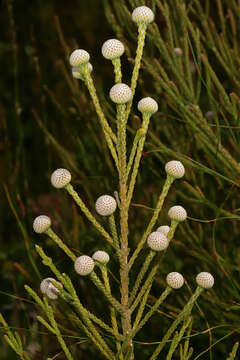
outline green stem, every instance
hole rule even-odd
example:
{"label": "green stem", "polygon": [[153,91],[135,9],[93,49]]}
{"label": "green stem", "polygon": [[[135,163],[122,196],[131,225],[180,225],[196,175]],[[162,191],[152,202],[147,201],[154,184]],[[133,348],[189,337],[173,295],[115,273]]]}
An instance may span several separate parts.
{"label": "green stem", "polygon": [[115,82],[117,83],[121,83],[122,81],[121,63],[121,62],[120,58],[115,58],[117,59],[113,59],[112,62],[114,66],[115,78]]}
{"label": "green stem", "polygon": [[146,230],[136,248],[129,262],[129,267],[131,268],[137,257],[139,253],[142,249],[147,239],[147,238],[151,232],[157,220],[165,199],[168,193],[169,189],[171,185],[174,180],[172,177],[167,176],[166,180],[163,187],[162,192],[159,197],[155,210]]}
{"label": "green stem", "polygon": [[58,236],[50,227],[45,233],[67,254],[67,256],[71,258],[74,263],[77,258],[73,252],[68,248]]}
{"label": "green stem", "polygon": [[70,183],[69,184],[65,186],[65,188],[75,201],[85,215],[88,219],[94,226],[105,238],[113,247],[113,241],[111,237],[100,224],[91,213],[81,199]]}

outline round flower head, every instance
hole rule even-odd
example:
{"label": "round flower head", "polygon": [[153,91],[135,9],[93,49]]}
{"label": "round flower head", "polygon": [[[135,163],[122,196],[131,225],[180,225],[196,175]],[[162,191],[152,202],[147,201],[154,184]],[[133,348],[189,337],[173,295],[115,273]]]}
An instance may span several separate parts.
{"label": "round flower head", "polygon": [[180,273],[176,272],[172,272],[168,274],[166,278],[166,283],[167,281],[168,286],[174,289],[178,289],[182,287],[184,283],[184,279],[182,275]]}
{"label": "round flower head", "polygon": [[44,215],[41,215],[37,217],[34,219],[33,225],[33,228],[36,233],[44,233],[51,225],[51,220],[48,216]]}
{"label": "round flower head", "polygon": [[180,161],[174,160],[167,162],[165,166],[165,170],[167,174],[176,179],[183,177],[185,173],[185,169],[183,165]]}
{"label": "round flower head", "polygon": [[158,105],[156,101],[150,97],[148,97],[141,99],[138,103],[138,110],[142,113],[146,113],[153,114],[157,112],[158,110]]}
{"label": "round flower head", "polygon": [[174,51],[177,57],[183,56],[182,55],[183,52],[181,48],[174,48]]}
{"label": "round flower head", "polygon": [[166,225],[164,225],[159,227],[158,227],[156,231],[159,232],[163,233],[166,237],[170,229],[170,227]]}
{"label": "round flower head", "polygon": [[[59,291],[50,281],[48,288],[47,286],[46,293],[44,294],[46,294],[48,298],[53,300],[57,299],[60,292]],[[62,288],[62,284],[58,282],[58,283]]]}
{"label": "round flower head", "polygon": [[214,277],[208,272],[202,272],[198,274],[196,278],[197,285],[205,289],[208,289],[213,287],[214,283]]}
{"label": "round flower head", "polygon": [[79,257],[78,257],[75,262],[74,264],[74,268],[77,273],[83,276],[90,274],[93,271],[94,267],[94,262],[92,258],[88,256],[84,255],[83,255]]}
{"label": "round flower head", "polygon": [[51,282],[51,281],[55,281],[55,279],[50,277],[48,278],[43,279],[40,285],[40,289],[43,294],[46,294],[46,291],[48,287]]}
{"label": "round flower head", "polygon": [[123,83],[119,83],[115,85],[110,89],[110,93],[109,94],[111,99],[114,103],[121,104],[127,103],[131,98],[132,96],[132,92],[129,86]]}
{"label": "round flower head", "polygon": [[162,232],[159,232],[155,231],[157,232],[152,232],[148,237],[147,241],[148,245],[152,250],[157,251],[161,251],[165,250],[168,246],[168,241],[166,237]]}
{"label": "round flower head", "polygon": [[108,195],[101,195],[97,200],[95,204],[95,206],[97,213],[103,216],[107,216],[111,215],[115,212],[117,205],[116,201],[112,196]]}
{"label": "round flower head", "polygon": [[67,169],[59,168],[52,173],[51,177],[51,181],[52,185],[56,188],[62,188],[66,186],[66,185],[70,183],[71,179],[71,174]]}
{"label": "round flower head", "polygon": [[140,23],[148,24],[152,22],[154,19],[154,14],[150,8],[146,6],[141,6],[136,8],[135,8],[132,14],[132,19],[135,23],[139,24]]}
{"label": "round flower head", "polygon": [[179,222],[180,222],[184,221],[187,217],[187,213],[185,209],[181,206],[174,206],[170,208],[168,212],[168,216],[169,216],[171,220],[175,220]]}
{"label": "round flower head", "polygon": [[97,251],[92,255],[92,259],[98,262],[103,264],[107,264],[108,263],[110,259],[108,254],[104,251],[99,250]]}
{"label": "round flower head", "polygon": [[[80,68],[76,66],[75,66],[73,67],[72,68],[72,76],[77,79],[83,79],[83,77],[82,72]],[[89,61],[87,64],[88,68],[88,72],[91,73],[93,69],[93,67],[91,63]]]}
{"label": "round flower head", "polygon": [[79,66],[88,62],[90,58],[90,56],[88,52],[82,49],[75,49],[71,54],[69,60],[71,66]]}
{"label": "round flower head", "polygon": [[116,39],[111,39],[109,40],[105,41],[102,47],[102,55],[107,59],[112,60],[120,57],[124,52],[124,46],[121,41],[120,41]]}

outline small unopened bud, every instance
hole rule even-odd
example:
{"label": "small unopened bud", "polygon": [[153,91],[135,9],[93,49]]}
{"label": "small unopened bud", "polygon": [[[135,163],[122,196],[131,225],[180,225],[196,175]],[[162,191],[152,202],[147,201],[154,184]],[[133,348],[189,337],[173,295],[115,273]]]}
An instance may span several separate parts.
{"label": "small unopened bud", "polygon": [[168,286],[169,286],[174,289],[178,289],[182,287],[184,284],[184,279],[182,275],[180,273],[176,272],[172,272],[167,275],[166,279]]}
{"label": "small unopened bud", "polygon": [[104,43],[102,47],[102,55],[107,59],[112,60],[120,57],[124,52],[124,46],[121,41],[120,41],[116,39],[110,39],[105,42]]}
{"label": "small unopened bud", "polygon": [[88,62],[89,62],[90,56],[88,52],[82,49],[75,49],[71,54],[69,59],[70,65],[76,67],[74,66],[79,66],[84,64]]}
{"label": "small unopened bud", "polygon": [[132,92],[129,86],[123,83],[117,83],[119,84],[115,84],[110,90],[110,92],[109,94],[111,99],[114,103],[121,104],[127,103],[131,98],[132,96]]}
{"label": "small unopened bud", "polygon": [[99,250],[97,251],[92,255],[92,259],[102,264],[106,264],[108,263],[110,259],[108,254],[104,251]]}
{"label": "small unopened bud", "polygon": [[185,172],[185,170],[184,166],[181,162],[176,160],[173,160],[166,163],[165,168],[166,173],[172,177],[176,179],[178,179],[184,176]]}
{"label": "small unopened bud", "polygon": [[157,251],[161,251],[165,250],[168,246],[168,241],[165,235],[161,232],[157,232],[152,232],[148,237],[147,241],[148,245],[152,250]]}
{"label": "small unopened bud", "polygon": [[33,228],[36,233],[44,233],[51,225],[51,220],[48,216],[44,215],[41,215],[37,217],[34,219],[33,225]]}
{"label": "small unopened bud", "polygon": [[187,213],[185,209],[181,206],[174,206],[170,208],[168,212],[168,216],[169,216],[171,220],[175,220],[179,222],[185,221],[187,217]]}
{"label": "small unopened bud", "polygon": [[101,195],[97,200],[95,206],[97,213],[103,216],[107,216],[111,215],[115,212],[117,205],[116,201],[112,196],[108,195]]}
{"label": "small unopened bud", "polygon": [[158,227],[156,231],[159,232],[163,233],[166,237],[170,229],[170,227],[166,225],[164,225],[159,227]]}
{"label": "small unopened bud", "polygon": [[154,114],[155,113],[158,111],[158,105],[156,101],[150,97],[146,97],[142,99],[138,102],[138,110],[142,113]]}
{"label": "small unopened bud", "polygon": [[149,7],[145,6],[141,6],[136,8],[135,8],[132,14],[132,19],[135,23],[140,24],[140,23],[149,24],[149,23],[153,22],[154,18],[154,14],[152,10]]}
{"label": "small unopened bud", "polygon": [[51,181],[52,185],[56,188],[62,188],[66,186],[66,185],[70,183],[71,179],[71,174],[68,170],[63,168],[59,168],[52,173],[51,177]]}
{"label": "small unopened bud", "polygon": [[202,272],[198,274],[196,278],[197,285],[205,289],[208,289],[213,287],[214,283],[214,277],[208,272]]}
{"label": "small unopened bud", "polygon": [[84,255],[78,257],[75,262],[74,264],[74,268],[77,273],[83,276],[89,275],[93,270],[94,268],[94,262],[92,258],[88,256]]}

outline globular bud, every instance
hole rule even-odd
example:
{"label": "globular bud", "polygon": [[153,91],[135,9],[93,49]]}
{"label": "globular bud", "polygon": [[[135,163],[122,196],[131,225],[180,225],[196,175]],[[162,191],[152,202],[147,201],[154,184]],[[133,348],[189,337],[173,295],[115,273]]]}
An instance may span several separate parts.
{"label": "globular bud", "polygon": [[185,170],[184,166],[181,162],[176,160],[172,160],[172,161],[167,162],[165,166],[165,170],[167,174],[175,179],[178,179],[184,176],[185,172]]}
{"label": "globular bud", "polygon": [[62,188],[66,186],[66,185],[70,183],[71,179],[71,174],[68,170],[63,168],[59,168],[54,171],[51,176],[51,181],[52,185],[56,188]]}
{"label": "globular bud", "polygon": [[89,62],[90,56],[88,52],[82,49],[75,49],[71,54],[69,59],[70,65],[76,67],[76,66],[80,66],[88,62]]}
{"label": "globular bud", "polygon": [[36,233],[43,233],[48,230],[51,225],[51,220],[48,216],[44,215],[39,215],[41,216],[36,217],[33,222],[33,228]]}
{"label": "globular bud", "polygon": [[[48,298],[53,300],[57,299],[60,292],[51,282],[46,290],[46,294]],[[63,287],[62,286],[62,284],[58,282],[59,286]]]}
{"label": "globular bud", "polygon": [[74,268],[77,273],[83,276],[89,275],[92,272],[94,268],[94,262],[92,258],[86,255],[81,255],[83,256],[78,257],[75,262],[74,264]]}
{"label": "globular bud", "polygon": [[186,220],[187,216],[187,213],[185,209],[181,206],[174,206],[170,208],[168,212],[168,216],[169,216],[171,220],[174,220],[178,222],[182,222],[182,221]]}
{"label": "globular bud", "polygon": [[205,117],[208,119],[212,119],[214,115],[214,112],[212,111],[208,111],[205,113]]}
{"label": "globular bud", "polygon": [[142,113],[147,113],[152,115],[158,111],[158,105],[156,101],[150,97],[146,97],[142,99],[138,102],[138,110]]}
{"label": "globular bud", "polygon": [[106,59],[113,60],[120,57],[124,52],[124,46],[121,41],[120,41],[116,39],[110,39],[105,42],[104,43],[102,47],[102,54]]}
{"label": "globular bud", "polygon": [[163,233],[166,237],[170,229],[170,227],[166,225],[164,225],[159,227],[158,227],[156,231],[159,232]]}
{"label": "globular bud", "polygon": [[141,23],[145,24],[149,24],[149,23],[153,22],[154,18],[154,14],[152,10],[148,7],[146,6],[142,6],[135,8],[132,14],[132,19],[135,23],[139,24]]}
{"label": "globular bud", "polygon": [[40,285],[40,289],[43,294],[45,294],[48,287],[51,282],[51,281],[55,281],[55,279],[50,277],[43,279]]}
{"label": "globular bud", "polygon": [[208,272],[200,272],[196,277],[196,281],[198,285],[199,286],[205,289],[208,289],[213,287],[214,283],[214,277]]}
{"label": "globular bud", "polygon": [[147,243],[150,248],[155,251],[161,251],[165,250],[168,246],[168,241],[166,236],[161,232],[155,231],[157,232],[153,232],[148,236]]}
{"label": "globular bud", "polygon": [[115,212],[117,205],[115,198],[109,195],[101,195],[97,200],[95,204],[95,206],[97,213],[103,216],[107,216],[111,215]]}
{"label": "globular bud", "polygon": [[50,278],[50,277],[43,280],[40,285],[40,289],[43,294],[47,295],[47,297],[54,300],[55,298],[56,300],[59,294],[59,290],[52,284],[52,281],[56,281],[58,284],[61,287],[63,287],[61,283],[59,282],[57,282],[54,278]]}
{"label": "globular bud", "polygon": [[168,286],[174,289],[178,289],[182,287],[184,284],[184,279],[182,275],[180,273],[176,272],[172,272],[168,274],[166,278],[166,283],[167,281]]}
{"label": "globular bud", "polygon": [[93,260],[102,264],[107,264],[109,262],[110,258],[108,254],[104,251],[99,250],[95,252],[92,256],[92,258]]}
{"label": "globular bud", "polygon": [[112,101],[117,104],[124,104],[128,102],[131,98],[132,96],[132,92],[129,86],[123,83],[117,83],[119,84],[115,84],[110,90],[110,91],[109,95]]}
{"label": "globular bud", "polygon": [[174,51],[177,57],[181,57],[183,53],[182,49],[180,48],[174,48]]}
{"label": "globular bud", "polygon": [[[75,66],[73,67],[72,68],[72,76],[77,79],[83,79],[83,75],[80,67]],[[93,69],[93,67],[91,63],[89,62],[86,64],[88,72],[91,73]]]}

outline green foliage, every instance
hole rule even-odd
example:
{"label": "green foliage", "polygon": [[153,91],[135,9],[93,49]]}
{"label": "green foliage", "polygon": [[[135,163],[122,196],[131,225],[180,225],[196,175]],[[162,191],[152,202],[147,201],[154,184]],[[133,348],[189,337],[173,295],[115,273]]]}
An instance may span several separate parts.
{"label": "green foliage", "polygon": [[[202,296],[194,313],[193,331],[188,335],[195,351],[193,356],[186,340],[180,351],[180,359],[207,358],[226,358],[239,335],[239,261],[240,257],[239,228],[239,130],[239,54],[240,6],[236,0],[153,1],[145,2],[156,12],[156,22],[149,27],[143,61],[143,69],[137,91],[138,98],[149,95],[157,100],[160,111],[151,122],[133,201],[129,222],[135,223],[131,246],[137,245],[147,218],[151,216],[162,182],[165,162],[173,158],[181,160],[187,168],[185,181],[171,191],[158,224],[166,222],[165,210],[178,201],[187,208],[189,217],[187,223],[179,228],[171,248],[159,273],[164,275],[173,269],[182,272],[191,285],[183,296],[177,294],[161,309],[161,336],[169,326],[169,318],[178,314],[185,303],[185,297],[191,295],[192,279],[201,269],[212,272],[216,279],[215,291]],[[109,37],[116,37],[125,43],[127,58],[133,63],[135,48],[136,30],[130,19],[131,10],[145,1],[110,0],[101,2],[91,1],[71,4],[49,1],[24,6],[12,1],[5,1],[3,14],[4,40],[0,45],[2,65],[6,72],[0,85],[4,103],[1,107],[0,129],[2,134],[0,146],[6,150],[1,156],[0,171],[5,188],[1,190],[1,235],[2,282],[5,294],[1,300],[1,307],[17,327],[30,328],[32,339],[24,333],[25,346],[37,338],[41,346],[41,358],[47,355],[44,348],[56,353],[60,349],[30,315],[32,304],[27,302],[23,284],[27,281],[35,288],[39,288],[38,268],[43,278],[48,272],[41,266],[34,249],[34,240],[39,241],[31,231],[32,218],[41,213],[51,214],[56,219],[54,226],[61,234],[70,248],[83,253],[96,250],[101,239],[98,233],[63,195],[50,192],[49,180],[52,170],[60,166],[68,168],[73,174],[73,180],[86,203],[92,208],[99,194],[115,190],[116,182],[113,163],[106,145],[99,135],[101,130],[86,91],[72,78],[67,61],[70,50],[77,44],[91,52],[100,99],[111,125],[115,124],[113,109],[105,97],[114,80],[114,75],[109,66],[99,55],[102,42]],[[76,316],[63,304],[65,311],[61,327],[80,344],[72,349],[87,359],[95,357],[76,321],[69,327],[69,318]],[[145,343],[146,337],[159,342],[158,320],[152,320],[150,330],[140,335],[135,344],[140,358],[153,353]],[[65,272],[71,271],[69,265],[51,242],[46,241],[46,248]],[[96,292],[81,282],[80,287],[87,306],[92,308]],[[159,275],[149,301],[152,306],[158,297],[163,281]],[[128,132],[133,135],[140,124],[139,116],[130,116]],[[124,63],[124,82],[129,83],[129,65]],[[137,274],[145,255],[140,255],[134,265]],[[94,307],[104,313],[104,304],[97,298]],[[182,48],[182,55],[178,58],[174,48]],[[21,300],[21,306],[15,309],[16,299]],[[236,357],[237,345],[229,359]],[[116,263],[111,268],[112,274],[116,273]],[[56,309],[56,318],[62,318],[61,313]],[[109,22],[109,27],[103,25],[105,17]],[[16,294],[17,299],[9,297],[11,293]],[[10,309],[6,305],[10,299]]]}

